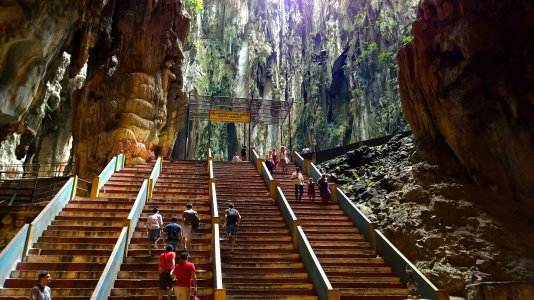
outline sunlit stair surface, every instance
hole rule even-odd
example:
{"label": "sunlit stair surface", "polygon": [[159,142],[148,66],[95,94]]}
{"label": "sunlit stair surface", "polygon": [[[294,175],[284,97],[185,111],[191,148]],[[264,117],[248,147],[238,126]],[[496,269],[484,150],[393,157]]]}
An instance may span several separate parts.
{"label": "sunlit stair surface", "polygon": [[[128,216],[135,199],[135,194],[130,198],[125,196],[124,190],[136,187],[138,191],[143,181],[122,181],[126,173],[133,178],[148,178],[152,167],[142,167],[136,166],[126,168],[114,174],[104,188],[106,193],[97,198],[74,197],[52,222],[29,250],[27,255],[16,267],[11,273],[0,292],[0,299],[28,299],[30,288],[36,285],[39,272],[45,270],[50,272],[52,277],[51,287],[53,300],[74,299],[90,299],[93,292],[116,243],[123,225]],[[108,188],[113,185],[113,189]]]}
{"label": "sunlit stair surface", "polygon": [[[386,265],[382,258],[377,257],[368,241],[363,237],[337,204],[322,204],[318,189],[316,189],[315,203],[308,201],[307,184],[301,201],[295,200],[294,185],[291,179],[291,173],[295,171],[296,166],[289,164],[287,174],[273,173],[274,179],[278,181],[289,203],[298,219],[302,220],[302,227],[332,286],[341,291],[341,299],[345,300],[388,299],[407,299],[408,291],[401,283],[400,279],[393,274],[391,268]],[[306,176],[305,183],[309,182]]]}
{"label": "sunlit stair surface", "polygon": [[99,191],[99,197],[116,198],[131,198],[135,199],[144,180],[149,177],[154,167],[154,162],[133,166],[128,166],[122,170],[115,173],[113,175]]}
{"label": "sunlit stair surface", "polygon": [[158,262],[160,254],[164,252],[163,242],[160,241],[159,249],[153,250],[150,256],[148,252],[147,232],[145,226],[146,218],[151,214],[154,207],[159,208],[165,225],[171,222],[171,217],[176,216],[181,226],[182,213],[187,203],[192,203],[195,210],[200,214],[201,220],[200,228],[194,232],[190,261],[196,265],[196,272],[199,286],[198,295],[201,299],[212,299],[213,291],[213,266],[211,258],[211,241],[212,237],[211,212],[208,196],[207,162],[191,161],[163,161],[163,169],[159,177],[154,190],[153,197],[144,207],[130,244],[126,258],[122,265],[109,299],[157,299],[159,287],[159,271]]}
{"label": "sunlit stair surface", "polygon": [[279,209],[270,197],[264,183],[252,163],[248,162],[239,163],[215,162],[214,166],[219,210],[221,217],[231,201],[243,218],[239,227],[238,236],[234,253],[230,253],[229,242],[223,233],[221,237],[223,284],[227,294],[227,299],[317,299],[314,289],[297,251],[293,247],[291,235]]}

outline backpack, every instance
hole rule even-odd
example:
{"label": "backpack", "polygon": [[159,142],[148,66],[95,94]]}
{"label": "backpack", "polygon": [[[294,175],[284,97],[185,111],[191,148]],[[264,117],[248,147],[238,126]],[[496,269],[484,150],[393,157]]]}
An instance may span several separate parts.
{"label": "backpack", "polygon": [[200,225],[200,218],[198,213],[194,214],[192,221],[192,229],[198,229]]}
{"label": "backpack", "polygon": [[239,215],[236,209],[232,208],[227,211],[226,219],[227,225],[233,225],[237,224],[238,217]]}

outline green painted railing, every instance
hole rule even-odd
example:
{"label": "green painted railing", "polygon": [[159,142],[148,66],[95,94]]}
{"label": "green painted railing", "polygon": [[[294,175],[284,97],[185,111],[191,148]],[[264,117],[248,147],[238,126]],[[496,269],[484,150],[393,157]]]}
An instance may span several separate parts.
{"label": "green painted railing", "polygon": [[260,166],[261,170],[260,174],[270,192],[271,195],[276,202],[282,213],[284,221],[289,228],[292,235],[293,244],[301,256],[307,270],[312,280],[315,289],[321,300],[340,300],[340,291],[333,289],[321,266],[308,242],[306,237],[300,226],[302,222],[296,217],[283,192],[268,170],[264,162],[259,159],[253,150],[252,161],[256,167]]}
{"label": "green painted railing", "polygon": [[15,236],[2,251],[0,254],[0,288],[4,286],[5,280],[10,277],[11,272],[15,267],[18,262],[22,261],[27,238],[29,230],[29,224],[25,224],[18,232]]}
{"label": "green painted railing", "polygon": [[285,223],[290,229],[292,236],[293,242],[296,247],[297,244],[297,227],[301,225],[301,221],[297,219],[297,218],[284,195],[280,187],[276,187],[276,198],[275,198],[284,218]]}
{"label": "green painted railing", "polygon": [[262,162],[261,165],[261,176],[264,180],[266,186],[270,191],[271,185],[271,181],[272,183],[273,179],[264,162]]}
{"label": "green painted railing", "polygon": [[[376,223],[371,222],[339,188],[335,187],[333,193],[341,208],[351,221],[371,244],[373,248],[386,262],[392,269],[397,276],[405,283],[407,282],[406,265],[410,266],[414,271],[414,279],[418,285],[418,292],[425,298],[433,300],[437,300],[448,299],[448,291],[438,289],[401,253],[396,248],[380,231],[376,229]],[[308,164],[311,175],[314,179],[318,178],[322,175],[314,164],[307,161],[302,161]]]}
{"label": "green painted railing", "polygon": [[358,228],[360,232],[367,240],[373,244],[374,239],[374,234],[373,230],[376,228],[376,224],[370,221],[356,206],[339,188],[336,189],[338,204],[339,202],[340,207],[345,213],[354,225]]}
{"label": "green painted railing", "polygon": [[292,154],[292,155],[294,158],[294,160],[293,160],[297,166],[303,170],[304,170],[304,161],[303,157],[297,152],[295,150]]}
{"label": "green painted railing", "polygon": [[98,176],[93,179],[92,184],[91,194],[91,198],[97,198],[100,190],[114,173],[115,171],[119,171],[122,169],[124,162],[124,154],[120,154],[117,156],[113,157],[107,165]]}
{"label": "green painted railing", "polygon": [[329,300],[340,299],[340,290],[335,290],[332,286],[314,252],[301,226],[297,226],[297,249],[313,284],[318,295],[319,299],[327,299]]}
{"label": "green painted railing", "polygon": [[101,300],[108,299],[114,286],[115,281],[120,270],[121,265],[124,259],[128,237],[128,227],[124,226],[117,242],[108,261],[93,293],[90,299],[93,300]]}
{"label": "green painted railing", "polygon": [[416,283],[418,288],[417,291],[423,298],[439,300],[444,299],[449,299],[447,290],[441,290],[435,287],[412,263],[378,230],[375,230],[376,237],[377,251],[385,260],[386,264],[392,268],[393,272],[399,276],[403,282],[407,282],[409,278],[406,273],[406,267],[409,266],[413,271],[413,278]]}

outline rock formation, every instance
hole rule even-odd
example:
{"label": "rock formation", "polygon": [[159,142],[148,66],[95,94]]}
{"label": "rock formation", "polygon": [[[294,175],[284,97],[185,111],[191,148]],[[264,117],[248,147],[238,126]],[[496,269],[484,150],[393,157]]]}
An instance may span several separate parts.
{"label": "rock formation", "polygon": [[[36,138],[46,113],[57,109],[60,101],[59,96],[60,87],[55,79],[61,80],[66,67],[62,65],[64,61],[63,51],[70,48],[70,44],[78,28],[87,24],[98,24],[98,19],[106,1],[74,1],[64,0],[42,1],[3,1],[0,5],[1,10],[0,19],[0,141],[4,141],[13,133],[21,135],[16,152],[17,159],[31,158],[35,150]],[[80,66],[72,77],[78,73]]]}
{"label": "rock formation", "polygon": [[534,5],[531,0],[503,1],[492,0],[486,1],[464,0],[460,1],[424,0],[419,5],[416,21],[412,25],[413,42],[404,47],[398,54],[400,87],[403,110],[413,131],[419,152],[415,157],[435,161],[440,160],[446,164],[458,164],[465,169],[474,183],[498,194],[506,195],[506,201],[520,201],[534,207],[534,98],[534,40],[532,34],[534,27]]}
{"label": "rock formation", "polygon": [[[200,13],[198,22],[192,24],[199,30],[192,30],[185,73],[186,91],[196,86],[200,94],[261,98],[285,101],[294,100],[292,125],[293,149],[301,149],[303,144],[323,149],[403,130],[406,125],[400,109],[396,67],[394,55],[403,42],[410,39],[408,26],[413,20],[418,0],[400,1],[337,0],[311,1],[284,0],[268,1],[204,0],[204,9]],[[252,142],[261,153],[282,142],[289,147],[289,124],[288,119],[282,128],[252,127]],[[217,154],[224,151],[229,157],[234,150],[221,148],[227,144],[227,140],[215,141],[219,136],[223,139],[232,135],[226,126],[214,125],[212,146]],[[193,149],[197,149],[197,156],[203,155],[206,145],[201,136],[207,136],[207,125],[194,123]],[[243,140],[244,131],[237,126],[239,141]]]}
{"label": "rock formation", "polygon": [[335,159],[323,163],[319,165],[341,189],[352,198],[365,215],[378,224],[379,228],[398,249],[415,264],[431,282],[440,288],[447,288],[452,296],[464,296],[469,300],[531,299],[534,295],[534,213],[522,204],[515,202],[507,203],[506,198],[476,186],[464,176],[459,177],[457,173],[446,174],[449,168],[424,161],[413,164],[410,160],[415,148],[411,137],[396,136],[386,144],[375,147],[364,146]]}
{"label": "rock formation", "polygon": [[[139,1],[55,1],[10,1],[1,4],[2,12],[0,20],[0,98],[3,102],[0,108],[0,140],[17,140],[16,156],[29,162],[36,152],[40,163],[67,159],[71,132],[70,120],[73,119],[72,133],[79,174],[86,178],[98,173],[112,156],[122,151],[126,153],[128,163],[144,162],[155,157],[154,151],[168,157],[180,129],[184,124],[181,66],[182,53],[181,46],[189,31],[189,18],[182,13],[181,0]],[[73,90],[82,86],[68,78],[75,78],[86,62],[88,66],[88,84],[79,92],[72,94]],[[54,143],[53,136],[62,137]],[[9,136],[13,133],[19,134],[14,138]]]}
{"label": "rock formation", "polygon": [[[76,118],[73,124],[73,133],[78,169],[81,175],[94,174],[115,154],[125,152],[127,164],[143,163],[156,158],[156,153],[168,157],[173,146],[180,119],[176,116],[179,108],[174,105],[182,96],[180,88],[169,88],[177,78],[182,76],[175,64],[181,65],[182,56],[181,44],[188,34],[189,19],[182,12],[180,0],[174,1],[117,1],[110,14],[109,27],[94,35],[95,45],[89,54],[87,83],[79,94],[75,109]],[[165,127],[165,138],[160,140],[159,136]],[[172,106],[172,111],[168,115],[168,106]]]}

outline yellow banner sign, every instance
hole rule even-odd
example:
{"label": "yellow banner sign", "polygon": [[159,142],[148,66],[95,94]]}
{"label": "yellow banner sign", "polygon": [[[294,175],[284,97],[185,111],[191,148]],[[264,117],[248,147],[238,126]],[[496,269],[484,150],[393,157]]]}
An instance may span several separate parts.
{"label": "yellow banner sign", "polygon": [[211,110],[209,112],[209,120],[215,122],[239,123],[248,123],[251,121],[251,117],[250,112],[236,111]]}

